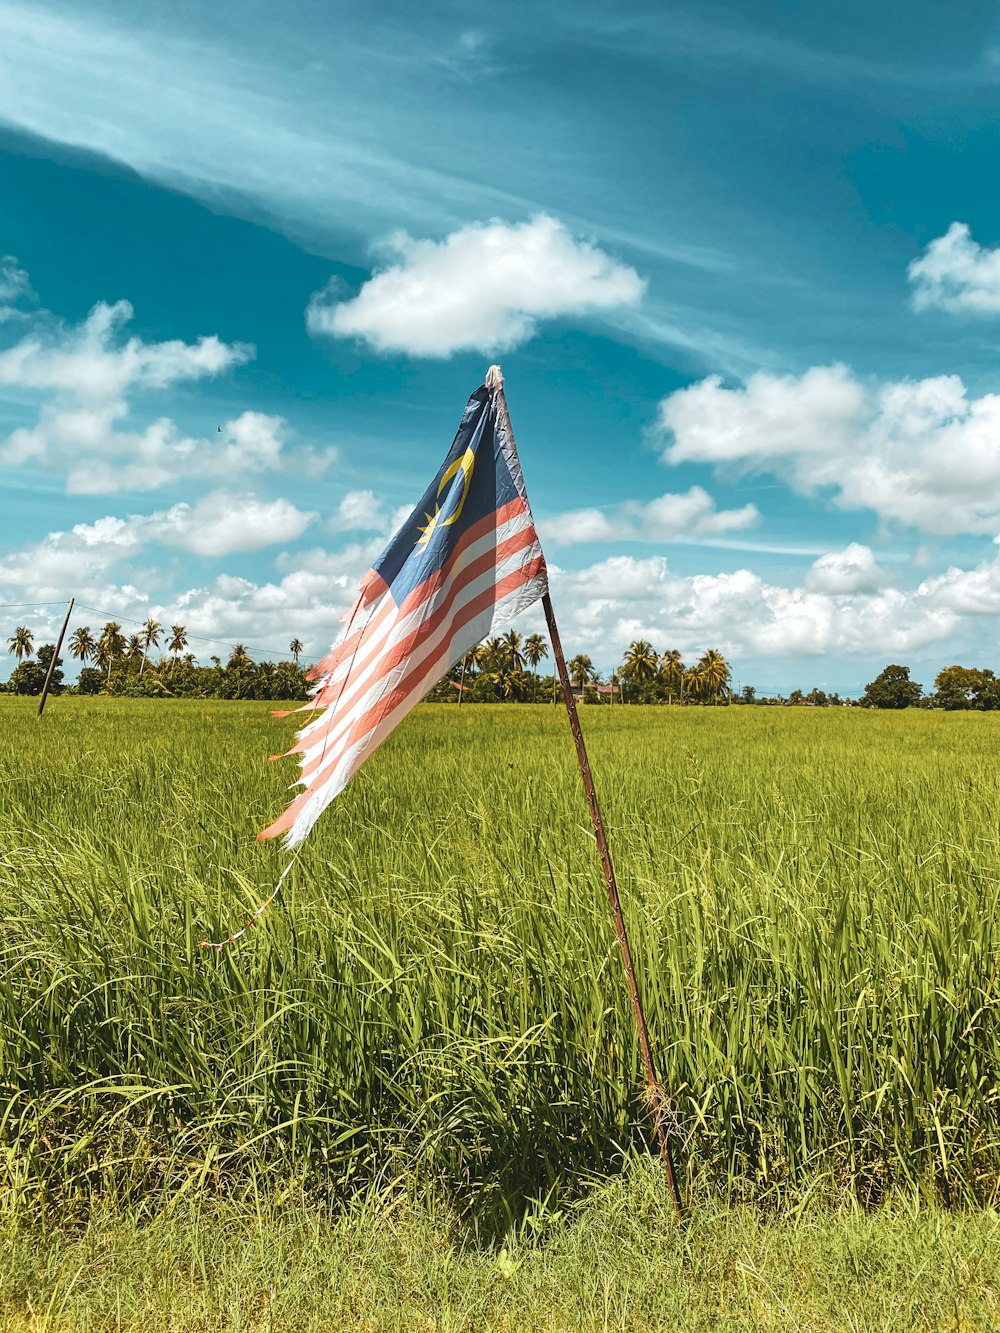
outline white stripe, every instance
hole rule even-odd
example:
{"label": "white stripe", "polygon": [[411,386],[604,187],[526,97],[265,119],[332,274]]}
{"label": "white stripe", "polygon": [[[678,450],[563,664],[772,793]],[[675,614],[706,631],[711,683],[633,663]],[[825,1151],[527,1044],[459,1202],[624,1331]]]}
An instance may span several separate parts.
{"label": "white stripe", "polygon": [[[382,675],[384,659],[412,634],[419,633],[420,625],[435,615],[442,602],[447,600],[451,590],[451,580],[409,615],[397,620],[389,619],[379,652],[370,656],[364,666],[352,674],[349,681],[345,680],[342,695],[363,686],[362,697],[348,707],[334,732],[320,737],[300,755],[303,770],[321,753],[328,753],[345,731],[388,689],[394,688],[406,668],[407,659],[397,665],[387,677]],[[462,590],[448,618],[413,647],[412,655],[432,650],[449,637],[456,621],[460,622],[463,607],[504,578],[540,556],[540,548],[537,541],[509,556],[499,567],[489,567]],[[332,701],[318,718],[301,731],[300,738],[305,739],[324,729],[331,721],[340,705],[340,698]],[[445,667],[445,671],[467,650],[463,648],[455,653]]]}
{"label": "white stripe", "polygon": [[[507,540],[532,526],[529,513],[520,513],[497,528],[489,531],[462,552],[442,589],[435,595],[438,599],[469,565]],[[390,618],[375,629],[369,637],[364,637],[352,654],[334,668],[333,672],[324,678],[323,688],[328,688],[349,673],[357,672],[367,666],[372,656],[383,652],[386,637],[393,630],[393,622]],[[406,622],[395,621],[396,625],[414,623],[424,618],[424,603],[411,611]],[[377,602],[378,607],[389,594],[385,593]],[[402,629],[400,637],[405,637],[406,630]]]}
{"label": "white stripe", "polygon": [[[322,784],[313,786],[313,795],[300,812],[285,839],[287,845],[292,848],[302,842],[323,810],[342,792],[350,780],[370,755],[415,706],[452,663],[446,661],[446,655],[440,654],[427,667],[418,682],[392,712],[346,750]],[[547,592],[547,578],[541,573],[502,600],[495,608],[491,624],[498,630],[522,610]],[[481,640],[481,636],[466,632],[459,646],[458,657]]]}
{"label": "white stripe", "polygon": [[[395,671],[354,706],[329,738],[325,747],[317,746],[314,752],[325,753],[325,762],[305,784],[321,802],[308,801],[292,828],[297,829],[310,811],[308,824],[295,838],[300,841],[322,809],[339,793],[370,751],[368,742],[374,731],[383,739],[423,697],[431,686],[467,651],[482,639],[484,628],[499,628],[545,593],[548,584],[544,574],[540,574],[509,594],[496,606],[464,623],[454,624],[460,616],[460,608],[456,608],[447,626],[433,637],[441,643],[441,649],[426,666],[419,680],[397,704],[390,715],[344,750],[343,744],[351,727],[396,687],[402,671]],[[426,650],[429,640],[419,647]],[[488,614],[490,618],[488,623],[482,617]]]}

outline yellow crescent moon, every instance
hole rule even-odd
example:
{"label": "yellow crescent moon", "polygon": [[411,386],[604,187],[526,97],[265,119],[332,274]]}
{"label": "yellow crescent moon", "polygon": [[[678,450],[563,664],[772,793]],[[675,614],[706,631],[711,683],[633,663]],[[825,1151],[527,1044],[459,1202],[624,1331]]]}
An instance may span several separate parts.
{"label": "yellow crescent moon", "polygon": [[447,468],[441,478],[437,493],[439,498],[449,482],[461,471],[463,475],[462,491],[455,509],[446,519],[440,519],[440,505],[436,507],[433,515],[426,514],[427,525],[419,530],[423,534],[416,545],[425,546],[438,526],[447,526],[456,522],[461,513],[470,487],[475,461],[475,456],[471,448],[467,448],[464,454]]}

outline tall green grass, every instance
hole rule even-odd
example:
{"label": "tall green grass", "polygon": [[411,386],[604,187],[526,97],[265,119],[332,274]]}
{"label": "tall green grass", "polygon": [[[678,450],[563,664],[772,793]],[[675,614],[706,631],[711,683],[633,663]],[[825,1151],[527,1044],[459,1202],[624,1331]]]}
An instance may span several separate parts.
{"label": "tall green grass", "polygon": [[[422,708],[389,740],[319,824],[261,926],[220,956],[197,942],[229,933],[274,885],[284,854],[253,835],[282,806],[293,769],[264,760],[285,746],[291,727],[253,704],[57,699],[39,723],[27,701],[0,698],[0,1199],[65,1208],[100,1194],[134,1203],[222,1189],[348,1193],[371,1182],[411,1172],[497,1221],[612,1166],[647,1136],[639,1059],[600,873],[565,718],[556,707]],[[822,1180],[872,1203],[897,1186],[926,1188],[949,1200],[994,1199],[1000,1161],[998,982],[998,721],[991,716],[748,709],[591,709],[583,713],[663,1082],[672,1096],[678,1149],[693,1183],[748,1199],[804,1192]]]}

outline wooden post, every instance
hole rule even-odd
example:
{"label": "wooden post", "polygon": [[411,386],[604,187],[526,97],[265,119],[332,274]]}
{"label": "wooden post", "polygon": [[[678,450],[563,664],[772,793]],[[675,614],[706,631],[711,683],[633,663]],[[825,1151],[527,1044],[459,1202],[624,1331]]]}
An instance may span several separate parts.
{"label": "wooden post", "polygon": [[70,597],[66,614],[58,639],[55,650],[47,671],[37,712],[37,717],[42,715],[49,690],[51,681],[57,662],[74,604],[76,598]]}
{"label": "wooden post", "polygon": [[[664,1120],[663,1094],[657,1079],[645,1016],[638,987],[612,861],[557,625],[550,597],[546,591],[542,603],[555,661],[574,742],[619,944],[645,1071],[646,1080],[660,1153],[678,1220],[683,1219],[683,1207]],[[512,443],[514,438],[499,369],[491,386],[492,369],[486,380],[496,395],[497,407]]]}
{"label": "wooden post", "polygon": [[660,1152],[678,1220],[683,1216],[682,1202],[664,1122],[663,1094],[656,1075],[646,1020],[637,983],[626,926],[624,920],[612,861],[573,694],[550,597],[547,592],[543,599],[543,606],[583,782],[588,807],[601,861],[640,1044]]}

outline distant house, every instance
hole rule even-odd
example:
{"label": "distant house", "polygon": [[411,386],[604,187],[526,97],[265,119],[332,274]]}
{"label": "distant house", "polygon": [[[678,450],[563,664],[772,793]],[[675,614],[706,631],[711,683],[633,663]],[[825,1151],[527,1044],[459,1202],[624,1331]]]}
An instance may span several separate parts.
{"label": "distant house", "polygon": [[577,702],[584,702],[586,691],[591,690],[595,691],[601,701],[606,700],[611,704],[621,699],[621,689],[620,685],[588,683],[584,690],[574,688],[572,692]]}

